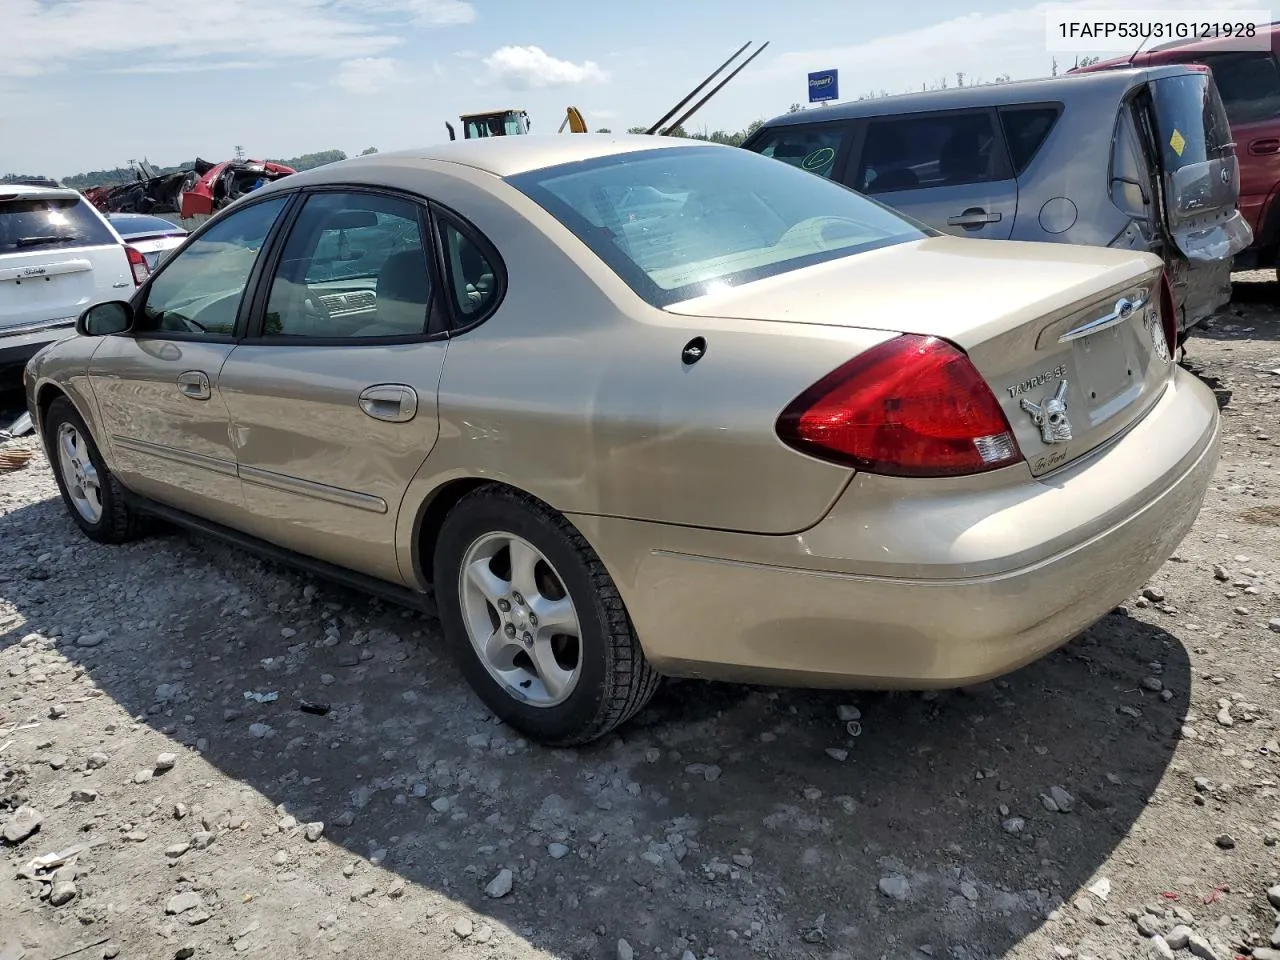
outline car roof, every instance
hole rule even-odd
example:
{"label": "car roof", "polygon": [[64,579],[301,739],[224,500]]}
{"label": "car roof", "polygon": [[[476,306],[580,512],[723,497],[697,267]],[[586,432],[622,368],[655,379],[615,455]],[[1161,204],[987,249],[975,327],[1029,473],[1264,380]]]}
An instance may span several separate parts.
{"label": "car roof", "polygon": [[70,188],[34,186],[19,184],[0,184],[0,197],[12,198],[18,196],[30,199],[78,199],[82,196],[78,191]]}
{"label": "car roof", "polygon": [[448,142],[428,147],[378,153],[328,164],[289,178],[296,183],[301,179],[323,181],[333,174],[360,166],[397,166],[414,169],[420,165],[414,161],[439,161],[469,166],[500,177],[505,177],[560,164],[649,150],[680,147],[719,149],[722,145],[682,138],[618,134],[525,134]]}
{"label": "car roof", "polygon": [[[1177,39],[1147,48],[1134,55],[1144,61],[1171,62],[1180,54],[1195,56],[1217,53],[1269,53],[1272,47],[1270,41],[1264,49],[1240,49],[1240,39],[1236,37],[1212,37]],[[1130,58],[1122,56],[1096,62],[1085,67],[1072,68],[1072,72],[1097,71],[1111,69],[1124,65]],[[1280,31],[1280,24],[1272,23],[1262,27],[1256,32],[1259,36],[1271,39]]]}
{"label": "car roof", "polygon": [[764,125],[770,127],[940,110],[964,109],[1061,100],[1073,97],[1105,96],[1119,98],[1130,88],[1146,81],[1194,71],[1195,67],[1179,64],[1165,66],[1143,67],[1087,73],[1072,73],[1061,76],[894,95],[880,98],[857,101],[777,116]]}

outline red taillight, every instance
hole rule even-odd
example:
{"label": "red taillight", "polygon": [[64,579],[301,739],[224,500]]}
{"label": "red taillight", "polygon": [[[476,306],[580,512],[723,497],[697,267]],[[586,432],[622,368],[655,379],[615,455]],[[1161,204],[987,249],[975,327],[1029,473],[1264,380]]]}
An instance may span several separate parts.
{"label": "red taillight", "polygon": [[1162,272],[1160,284],[1160,303],[1162,324],[1170,358],[1176,356],[1178,333],[1178,319],[1171,284],[1167,272]]}
{"label": "red taillight", "polygon": [[801,452],[875,473],[911,477],[942,477],[979,473],[1022,460],[1014,434],[995,396],[962,350],[939,338],[904,334],[872,348],[833,371],[794,400],[778,418],[776,429],[781,440]]}
{"label": "red taillight", "polygon": [[141,252],[129,245],[124,245],[128,261],[132,271],[135,286],[140,286],[149,276],[150,271],[145,258]]}

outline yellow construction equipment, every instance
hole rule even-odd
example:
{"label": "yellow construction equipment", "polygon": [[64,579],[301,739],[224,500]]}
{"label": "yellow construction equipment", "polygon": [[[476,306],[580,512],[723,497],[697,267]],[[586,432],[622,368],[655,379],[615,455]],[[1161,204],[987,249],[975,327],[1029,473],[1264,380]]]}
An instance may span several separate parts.
{"label": "yellow construction equipment", "polygon": [[[531,121],[523,108],[506,108],[498,110],[467,114],[460,117],[464,139],[471,139],[500,136],[522,135],[530,132]],[[566,109],[566,117],[560,128],[560,133],[568,126],[572,133],[587,133],[587,125],[578,108],[571,106]],[[457,138],[452,124],[445,122],[451,141]]]}
{"label": "yellow construction equipment", "polygon": [[[753,41],[748,41],[672,108],[656,123],[644,131],[649,134],[666,135],[679,128],[770,45],[767,41],[755,51],[688,109],[683,109],[718,76],[733,63],[752,45]],[[498,110],[467,114],[460,117],[465,139],[529,134],[532,122],[523,108],[506,108]],[[567,126],[570,133],[588,133],[588,126],[580,110],[574,106],[569,106],[558,131],[563,133]],[[456,140],[454,125],[445,122],[451,140]]]}

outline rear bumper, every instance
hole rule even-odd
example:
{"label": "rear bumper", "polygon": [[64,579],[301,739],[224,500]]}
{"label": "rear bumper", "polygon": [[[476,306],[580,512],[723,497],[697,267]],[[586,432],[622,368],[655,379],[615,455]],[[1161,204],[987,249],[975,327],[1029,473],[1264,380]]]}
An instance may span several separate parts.
{"label": "rear bumper", "polygon": [[75,334],[74,324],[45,327],[18,334],[5,335],[0,329],[0,389],[21,385],[21,373],[28,360],[46,345]]}
{"label": "rear bumper", "polygon": [[649,659],[663,673],[717,679],[832,687],[930,687],[959,685],[1002,674],[1047,654],[1096,621],[1150,578],[1189,532],[1219,458],[1219,421],[1215,398],[1205,386],[1180,369],[1163,397],[1139,424],[1102,452],[1038,481],[1032,479],[992,489],[990,476],[913,489],[907,482],[858,476],[829,515],[809,531],[790,537],[752,537],[575,516],[615,578]]}

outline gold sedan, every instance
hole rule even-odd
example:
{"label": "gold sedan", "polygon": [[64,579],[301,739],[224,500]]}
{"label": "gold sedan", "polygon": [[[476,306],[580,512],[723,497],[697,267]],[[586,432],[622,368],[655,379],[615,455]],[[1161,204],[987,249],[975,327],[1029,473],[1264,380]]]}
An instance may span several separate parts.
{"label": "gold sedan", "polygon": [[43,350],[27,366],[25,386],[72,520],[95,541],[124,542],[156,515],[416,606],[434,601],[470,684],[495,714],[533,739],[565,745],[598,738],[642,709],[662,674],[836,687],[939,687],[998,675],[1046,654],[1101,617],[1161,566],[1193,523],[1218,457],[1219,421],[1213,393],[1171,361],[1170,291],[1156,256],[1112,249],[947,238],[839,185],[747,151],[662,137],[508,137],[363,157],[292,176],[250,194],[200,227],[131,299],[88,309],[75,336]]}

